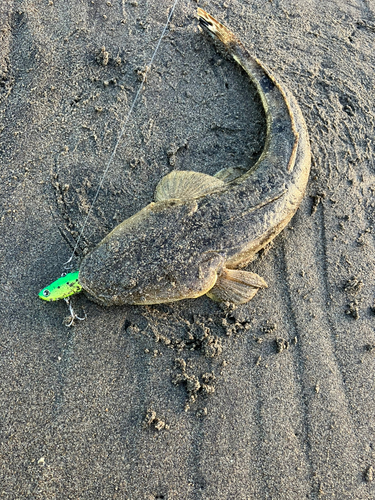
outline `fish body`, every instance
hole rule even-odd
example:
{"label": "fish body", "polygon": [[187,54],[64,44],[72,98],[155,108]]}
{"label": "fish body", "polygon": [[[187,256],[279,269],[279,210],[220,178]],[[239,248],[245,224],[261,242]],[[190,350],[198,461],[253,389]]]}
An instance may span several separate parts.
{"label": "fish body", "polygon": [[133,216],[121,223],[98,244],[82,261],[79,270],[79,285],[96,301],[104,305],[165,303],[206,294],[215,300],[242,303],[249,301],[259,289],[267,286],[264,280],[254,273],[242,270],[254,257],[256,253],[266,245],[287,225],[303,199],[310,169],[310,148],[307,128],[299,106],[290,91],[280,85],[258,60],[251,55],[234,34],[202,9],[198,9],[198,16],[201,26],[223,44],[228,52],[253,81],[260,95],[267,119],[267,135],[263,152],[256,164],[240,176],[232,167],[213,176],[189,171],[173,171],[162,179],[156,189],[155,200]]}

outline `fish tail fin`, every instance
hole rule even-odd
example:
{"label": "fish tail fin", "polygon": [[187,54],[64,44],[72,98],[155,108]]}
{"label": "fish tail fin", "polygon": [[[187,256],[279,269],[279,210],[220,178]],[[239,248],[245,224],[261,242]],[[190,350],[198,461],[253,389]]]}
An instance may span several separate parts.
{"label": "fish tail fin", "polygon": [[201,26],[209,31],[214,37],[218,39],[227,47],[238,41],[232,32],[220,23],[213,17],[202,9],[198,7],[197,12],[199,21]]}

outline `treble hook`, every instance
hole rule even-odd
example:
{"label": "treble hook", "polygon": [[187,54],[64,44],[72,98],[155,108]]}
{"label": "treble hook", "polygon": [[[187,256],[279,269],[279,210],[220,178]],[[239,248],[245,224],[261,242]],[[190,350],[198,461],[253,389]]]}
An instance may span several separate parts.
{"label": "treble hook", "polygon": [[71,257],[63,264],[65,270],[69,270],[72,269],[73,266],[72,263],[74,252]]}
{"label": "treble hook", "polygon": [[69,324],[66,324],[67,327],[70,327],[74,325],[74,321],[77,320],[83,321],[84,320],[88,317],[87,316],[86,312],[84,317],[79,317],[75,312],[72,305],[69,297],[67,297],[63,299],[65,300],[65,301],[68,306],[71,318],[71,322],[70,320]]}

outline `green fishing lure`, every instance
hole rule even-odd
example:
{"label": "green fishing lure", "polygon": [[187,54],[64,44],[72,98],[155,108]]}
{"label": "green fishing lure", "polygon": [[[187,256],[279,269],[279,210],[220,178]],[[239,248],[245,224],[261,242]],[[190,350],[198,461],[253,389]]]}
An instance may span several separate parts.
{"label": "green fishing lure", "polygon": [[64,275],[43,289],[39,293],[39,297],[44,300],[49,301],[54,301],[66,298],[81,291],[82,287],[79,283],[78,279],[79,271],[75,271]]}

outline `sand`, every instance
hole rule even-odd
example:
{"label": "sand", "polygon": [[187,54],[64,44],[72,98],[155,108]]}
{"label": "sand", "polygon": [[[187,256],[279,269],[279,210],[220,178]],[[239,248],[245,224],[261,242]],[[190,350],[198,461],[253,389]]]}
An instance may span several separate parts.
{"label": "sand", "polygon": [[[0,169],[1,291],[0,499],[127,499],[131,500],[374,499],[375,491],[373,479],[375,431],[374,380],[375,351],[374,314],[374,120],[375,15],[373,2],[295,0],[208,2],[198,4],[229,26],[296,96],[308,124],[312,148],[312,171],[306,196],[290,226],[247,268],[265,278],[270,288],[260,291],[249,304],[233,308],[213,303],[207,297],[161,306],[101,308],[81,294],[73,299],[74,309],[88,318],[70,329],[64,325],[68,311],[64,301],[51,304],[38,300],[37,292],[60,275],[74,245],[143,73],[164,25],[172,2],[119,1],[2,0],[0,7]],[[173,168],[213,173],[227,166],[252,166],[262,150],[265,133],[264,115],[254,88],[236,65],[222,56],[196,26],[196,2],[181,0],[95,205],[78,250],[78,258],[118,224],[151,201],[156,183]]]}

